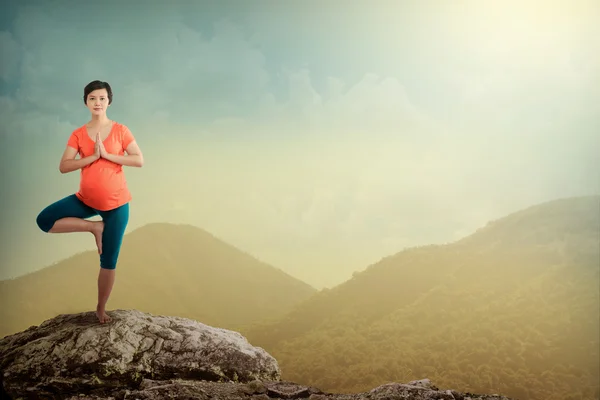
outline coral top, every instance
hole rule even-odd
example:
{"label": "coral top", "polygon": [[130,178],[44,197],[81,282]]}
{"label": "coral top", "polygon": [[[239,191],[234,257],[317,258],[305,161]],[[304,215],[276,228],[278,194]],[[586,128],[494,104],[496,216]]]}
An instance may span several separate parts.
{"label": "coral top", "polygon": [[[80,178],[80,187],[76,195],[85,204],[97,210],[105,211],[113,209],[125,204],[130,201],[132,197],[127,185],[122,165],[101,158],[82,168]],[[109,134],[103,143],[107,152],[112,154],[123,155],[128,145],[135,140],[130,130],[123,124],[114,122]],[[81,158],[89,156],[94,154],[95,141],[88,134],[87,127],[83,125],[72,132],[67,145],[77,150]]]}

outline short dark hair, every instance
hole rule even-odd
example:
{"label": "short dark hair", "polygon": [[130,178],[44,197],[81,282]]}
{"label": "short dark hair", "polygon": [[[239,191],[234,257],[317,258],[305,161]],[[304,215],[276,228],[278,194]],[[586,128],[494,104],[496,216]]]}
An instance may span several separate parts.
{"label": "short dark hair", "polygon": [[109,104],[113,103],[112,102],[113,95],[112,90],[108,82],[104,82],[99,80],[94,80],[85,86],[84,91],[84,96],[83,98],[84,104],[88,105],[87,104],[87,98],[89,94],[90,93],[96,90],[101,89],[106,89],[106,90],[108,94]]}

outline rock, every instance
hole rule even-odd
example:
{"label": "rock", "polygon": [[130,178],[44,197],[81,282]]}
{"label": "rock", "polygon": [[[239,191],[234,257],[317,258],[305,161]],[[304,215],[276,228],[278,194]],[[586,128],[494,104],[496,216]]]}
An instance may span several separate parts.
{"label": "rock", "polygon": [[420,379],[422,380],[417,380],[409,382],[406,384],[409,385],[416,386],[430,389],[437,390],[438,390],[437,387],[433,386],[430,380],[428,379]]}
{"label": "rock", "polygon": [[237,332],[212,327],[184,318],[157,316],[136,311],[117,310],[110,313],[114,321],[101,326],[97,321],[94,313],[60,315],[37,326],[0,340],[0,398],[19,399],[111,400],[214,399],[228,400],[239,399],[260,400],[291,399],[327,400],[395,400],[512,400],[499,395],[477,395],[449,390],[439,390],[426,378],[405,383],[390,383],[379,386],[365,393],[349,394],[326,393],[316,388],[281,380],[281,373],[276,360],[261,348],[252,346]]}
{"label": "rock", "polygon": [[178,379],[245,382],[255,380],[279,380],[281,372],[276,360],[263,349],[250,345],[244,337],[236,332],[209,326],[185,318],[156,316],[136,311],[117,310],[110,313],[113,320],[110,324],[99,324],[94,312],[68,315],[60,315],[37,326],[4,338],[0,342],[0,366],[2,385],[9,395],[27,397],[28,393],[36,392],[51,398],[59,392],[65,394],[102,392],[123,387],[137,388],[144,378],[159,380]]}
{"label": "rock", "polygon": [[154,400],[173,399],[206,400],[210,399],[231,400],[245,399],[252,400],[279,400],[292,399],[323,400],[362,400],[366,399],[375,400],[512,400],[505,397],[494,395],[469,395],[456,392],[440,391],[417,385],[393,383],[379,386],[365,393],[349,394],[338,394],[324,393],[317,389],[296,384],[291,382],[273,381],[243,383],[223,382],[171,380],[164,382],[160,382],[145,380],[138,390],[122,391],[118,393],[107,394],[106,397],[88,396],[73,396],[65,400],[100,400],[119,399]]}

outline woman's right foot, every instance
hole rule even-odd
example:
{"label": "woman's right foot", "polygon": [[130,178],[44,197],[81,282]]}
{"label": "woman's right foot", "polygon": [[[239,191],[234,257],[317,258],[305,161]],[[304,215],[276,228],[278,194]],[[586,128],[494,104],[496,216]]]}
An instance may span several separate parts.
{"label": "woman's right foot", "polygon": [[94,225],[92,229],[92,232],[95,238],[96,243],[98,251],[98,254],[102,254],[102,238],[104,226],[104,222],[102,221],[94,221],[93,223]]}

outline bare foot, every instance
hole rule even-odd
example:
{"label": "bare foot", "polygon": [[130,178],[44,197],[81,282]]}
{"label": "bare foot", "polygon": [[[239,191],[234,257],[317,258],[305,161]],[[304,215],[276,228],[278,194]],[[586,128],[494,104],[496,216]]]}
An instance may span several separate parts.
{"label": "bare foot", "polygon": [[102,324],[107,323],[111,321],[111,319],[105,311],[103,307],[97,306],[96,314],[100,323]]}
{"label": "bare foot", "polygon": [[95,237],[96,244],[98,249],[98,254],[102,254],[102,238],[104,226],[104,222],[102,221],[95,221],[92,230],[92,232]]}

